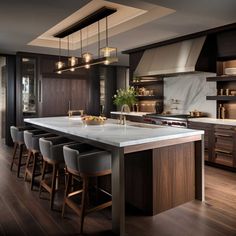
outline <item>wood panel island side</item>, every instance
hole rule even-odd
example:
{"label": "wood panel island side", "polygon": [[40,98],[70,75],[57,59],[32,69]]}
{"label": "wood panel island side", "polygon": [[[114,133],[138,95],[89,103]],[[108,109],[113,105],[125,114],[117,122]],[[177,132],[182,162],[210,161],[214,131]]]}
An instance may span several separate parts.
{"label": "wood panel island side", "polygon": [[110,151],[112,156],[112,231],[118,235],[125,235],[125,201],[131,203],[135,206],[153,215],[174,207],[194,199],[204,201],[204,157],[203,153],[204,147],[203,139],[204,131],[143,124],[130,122],[126,125],[117,124],[117,120],[108,120],[104,125],[98,126],[85,126],[82,122],[80,117],[49,117],[45,118],[40,118],[24,119],[25,123],[32,125],[41,129],[68,137],[76,141],[85,142],[90,144]]}

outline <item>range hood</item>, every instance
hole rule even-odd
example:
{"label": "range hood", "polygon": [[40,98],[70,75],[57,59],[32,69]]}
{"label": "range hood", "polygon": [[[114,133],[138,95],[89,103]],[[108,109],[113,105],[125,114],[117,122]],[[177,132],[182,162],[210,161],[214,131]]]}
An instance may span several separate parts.
{"label": "range hood", "polygon": [[139,63],[134,72],[134,75],[139,77],[144,76],[155,76],[159,75],[168,76],[177,74],[182,73],[189,73],[201,71],[208,72],[216,72],[216,63],[215,56],[216,50],[213,50],[215,45],[214,42],[205,36],[200,37],[179,42],[155,48],[145,50],[141,59]]}

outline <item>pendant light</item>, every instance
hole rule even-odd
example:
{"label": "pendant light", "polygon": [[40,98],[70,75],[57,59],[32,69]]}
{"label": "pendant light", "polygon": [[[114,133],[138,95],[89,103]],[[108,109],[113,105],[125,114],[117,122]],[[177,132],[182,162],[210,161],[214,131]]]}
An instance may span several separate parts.
{"label": "pendant light", "polygon": [[108,65],[110,62],[109,58],[114,56],[117,57],[117,48],[113,47],[109,47],[108,40],[108,17],[106,17],[105,20],[106,27],[105,30],[106,35],[105,40],[106,44],[105,47],[101,48],[101,54],[107,59],[104,62],[105,65]]}
{"label": "pendant light", "polygon": [[[59,59],[57,63],[56,62],[56,67],[55,72],[60,74],[65,71],[73,71],[76,69],[83,68],[87,69],[94,65],[103,64],[107,65],[113,63],[118,62],[117,53],[117,48],[113,47],[109,47],[108,36],[108,16],[116,12],[116,9],[105,7],[100,8],[100,9],[85,17],[70,27],[54,35],[54,37],[59,37]],[[88,52],[88,42],[89,38],[88,27],[97,21],[98,27],[98,55],[94,59],[92,54]],[[80,31],[80,58],[70,55],[70,40],[69,35],[79,31]],[[61,60],[61,39],[67,37],[68,61],[66,65]],[[100,21],[105,18],[105,47],[101,48],[100,45],[101,40],[100,39]],[[86,39],[86,43],[85,52],[83,52],[83,34],[82,29],[87,28]]]}
{"label": "pendant light", "polygon": [[70,54],[69,41],[69,34],[67,40],[68,38],[68,66],[70,67],[70,71],[73,71],[71,72],[75,71],[74,65],[75,66],[78,62],[78,58],[74,57],[76,56],[71,56],[70,58]]}
{"label": "pendant light", "polygon": [[64,66],[66,64],[61,61],[61,38],[59,38],[59,55],[58,62],[56,64],[57,73],[60,74],[63,72],[61,70]]}
{"label": "pendant light", "polygon": [[92,54],[88,52],[88,26],[87,28],[86,43],[86,51],[83,55],[82,53],[82,57],[84,61],[86,64],[85,63],[85,68],[88,69],[90,68],[90,64],[89,63],[92,59]]}

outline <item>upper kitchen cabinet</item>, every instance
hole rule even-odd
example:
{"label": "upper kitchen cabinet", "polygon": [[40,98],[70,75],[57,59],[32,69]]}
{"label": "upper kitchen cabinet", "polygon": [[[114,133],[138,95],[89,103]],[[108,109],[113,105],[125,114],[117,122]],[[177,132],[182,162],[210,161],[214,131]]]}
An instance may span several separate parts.
{"label": "upper kitchen cabinet", "polygon": [[236,29],[232,30],[229,30],[217,33],[217,54],[218,58],[225,59],[229,60],[233,58],[236,58]]}

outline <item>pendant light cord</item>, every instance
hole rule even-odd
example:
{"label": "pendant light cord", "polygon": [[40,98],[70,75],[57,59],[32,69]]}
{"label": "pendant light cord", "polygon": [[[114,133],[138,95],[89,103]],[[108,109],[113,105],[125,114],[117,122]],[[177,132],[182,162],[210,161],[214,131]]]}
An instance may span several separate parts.
{"label": "pendant light cord", "polygon": [[100,21],[98,21],[98,58],[100,58]]}
{"label": "pendant light cord", "polygon": [[106,47],[108,47],[108,20],[106,16]]}
{"label": "pendant light cord", "polygon": [[68,54],[68,58],[69,56],[69,34],[67,38],[67,42]]}
{"label": "pendant light cord", "polygon": [[61,38],[59,38],[59,62],[61,58]]}
{"label": "pendant light cord", "polygon": [[82,28],[80,31],[80,47],[81,57],[82,59],[82,52],[83,54],[82,47],[82,39],[83,41],[82,36]]}

